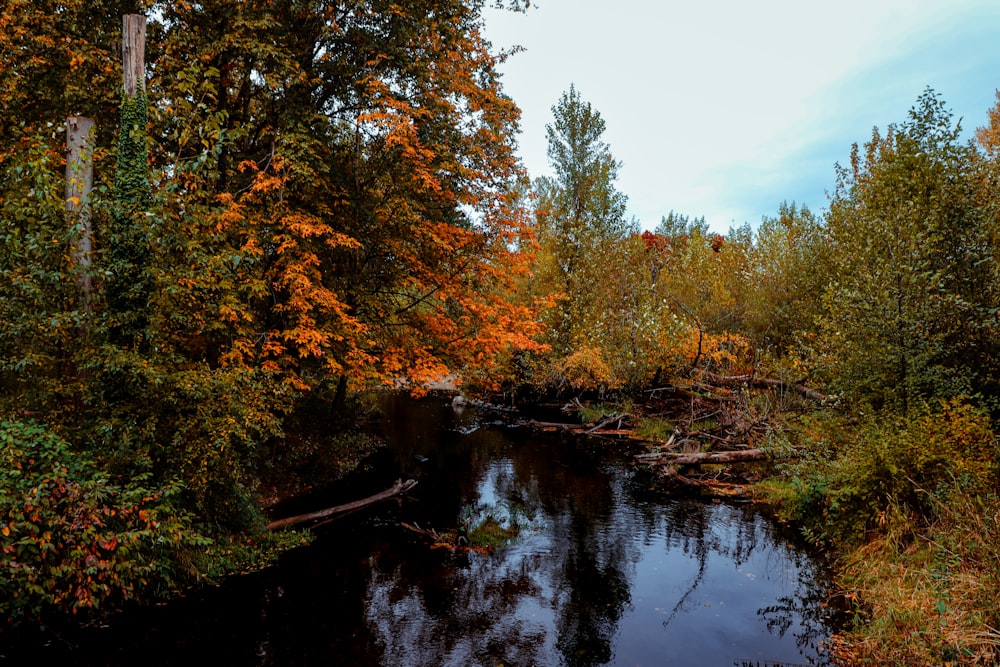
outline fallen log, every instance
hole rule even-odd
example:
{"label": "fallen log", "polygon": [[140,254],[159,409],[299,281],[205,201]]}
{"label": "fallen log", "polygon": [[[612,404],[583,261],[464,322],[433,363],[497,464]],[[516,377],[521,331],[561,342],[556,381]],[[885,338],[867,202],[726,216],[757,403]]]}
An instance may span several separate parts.
{"label": "fallen log", "polygon": [[623,421],[631,416],[627,413],[622,414],[616,414],[607,416],[595,425],[584,432],[586,434],[592,434],[615,422],[618,422],[618,428],[615,430],[621,430],[621,425]]}
{"label": "fallen log", "polygon": [[326,519],[357,510],[366,506],[383,501],[407,492],[417,485],[417,480],[397,480],[391,488],[363,499],[340,505],[308,513],[285,518],[271,522],[266,526],[266,530],[277,530],[304,523]]}
{"label": "fallen log", "polygon": [[685,453],[675,452],[663,452],[637,455],[635,458],[645,465],[652,465],[690,466],[694,465],[734,463],[768,460],[769,455],[761,449],[731,450],[730,451]]}
{"label": "fallen log", "polygon": [[577,431],[582,431],[584,427],[579,424],[558,422],[545,422],[532,419],[526,422],[526,425],[532,428],[542,430],[554,430]]}
{"label": "fallen log", "polygon": [[529,420],[521,424],[533,429],[545,432],[561,431],[577,435],[586,435],[628,437],[635,438],[634,429],[626,428],[607,429],[603,426],[622,420],[629,415],[624,415],[606,419],[595,426],[558,422],[546,422],[534,420]]}
{"label": "fallen log", "polygon": [[720,386],[732,386],[744,384],[759,388],[773,388],[781,390],[790,390],[803,396],[819,402],[827,401],[827,396],[800,383],[788,383],[782,380],[757,376],[753,374],[733,376],[723,376],[705,370],[701,375],[709,381]]}

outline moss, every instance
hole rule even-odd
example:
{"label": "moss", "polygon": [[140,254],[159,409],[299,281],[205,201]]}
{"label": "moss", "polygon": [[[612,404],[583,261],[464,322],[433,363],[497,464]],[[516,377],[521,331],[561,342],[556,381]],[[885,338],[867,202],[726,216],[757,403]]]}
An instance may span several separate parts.
{"label": "moss", "polygon": [[468,532],[469,543],[473,546],[477,546],[494,548],[507,545],[519,535],[520,529],[517,523],[513,523],[509,526],[505,526],[491,515],[488,515]]}

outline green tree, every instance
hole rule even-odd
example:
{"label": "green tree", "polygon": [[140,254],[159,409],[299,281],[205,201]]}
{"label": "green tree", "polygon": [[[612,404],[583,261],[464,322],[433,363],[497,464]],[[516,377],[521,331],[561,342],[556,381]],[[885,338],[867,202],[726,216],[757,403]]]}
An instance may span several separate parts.
{"label": "green tree", "polygon": [[779,357],[815,337],[817,315],[821,312],[823,294],[829,279],[825,251],[826,236],[822,221],[806,207],[787,202],[780,205],[777,216],[764,218],[756,231],[750,260],[751,270],[748,276],[749,290],[744,327],[758,346]]}
{"label": "green tree", "polygon": [[[259,528],[261,481],[285,461],[335,461],[347,454],[329,434],[350,423],[338,410],[305,420],[344,396],[347,385],[377,386],[406,377],[418,384],[446,373],[488,368],[496,356],[537,347],[534,307],[510,302],[511,285],[527,271],[533,230],[518,193],[526,181],[513,150],[519,111],[502,90],[495,66],[502,58],[482,36],[482,1],[305,3],[297,0],[139,3],[150,15],[147,96],[138,107],[128,100],[118,123],[121,14],[136,10],[136,3],[7,3],[0,22],[0,44],[10,63],[0,74],[0,317],[0,419],[35,414],[69,448],[84,452],[113,488],[170,489],[172,504],[209,536]],[[94,206],[96,296],[90,313],[79,302],[65,214],[61,125],[69,113],[95,116],[99,128]],[[316,431],[287,437],[289,425],[311,423]],[[90,92],[72,77],[80,71],[100,84]]]}
{"label": "green tree", "polygon": [[883,137],[877,130],[862,154],[855,145],[849,168],[838,167],[838,185],[833,195],[827,222],[832,275],[820,321],[820,357],[833,384],[854,397],[906,412],[917,400],[975,394],[993,385],[996,371],[997,291],[989,218],[976,202],[972,168],[975,147],[959,143],[959,128],[938,96],[930,89],[921,96],[904,124],[890,127]]}
{"label": "green tree", "polygon": [[626,197],[615,188],[619,164],[602,138],[606,125],[599,113],[572,86],[552,108],[554,123],[547,125],[548,154],[555,176],[538,178],[534,183],[537,198],[536,219],[540,249],[536,272],[542,293],[561,295],[558,305],[546,314],[548,330],[547,342],[551,344],[556,358],[572,355],[594,332],[588,328],[611,304],[601,300],[592,288],[608,266],[604,261],[618,252],[618,246],[636,226],[625,221]]}

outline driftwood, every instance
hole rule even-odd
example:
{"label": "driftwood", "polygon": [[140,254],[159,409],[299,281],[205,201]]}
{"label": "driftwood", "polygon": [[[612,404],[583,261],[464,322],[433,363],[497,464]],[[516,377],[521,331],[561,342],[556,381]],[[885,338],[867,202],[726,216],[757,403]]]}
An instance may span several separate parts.
{"label": "driftwood", "polygon": [[701,375],[707,380],[718,386],[727,386],[746,385],[759,388],[772,388],[782,390],[790,390],[804,397],[820,402],[826,401],[827,396],[800,383],[788,383],[778,379],[760,377],[752,374],[733,376],[724,376],[705,371]]}
{"label": "driftwood", "polygon": [[532,419],[527,421],[526,425],[532,428],[542,430],[554,430],[577,431],[581,431],[585,428],[579,424],[559,422],[545,422]]}
{"label": "driftwood", "polygon": [[626,413],[620,415],[616,414],[607,416],[591,428],[585,431],[586,434],[592,434],[615,422],[619,423],[616,430],[621,430],[621,425],[624,420],[630,417],[630,415]]}
{"label": "driftwood", "polygon": [[267,530],[278,530],[300,524],[327,519],[351,512],[369,505],[389,499],[407,492],[417,485],[417,480],[398,480],[391,488],[366,498],[337,506],[273,521],[266,526]]}
{"label": "driftwood", "polygon": [[685,466],[708,464],[739,463],[766,460],[770,458],[767,453],[759,449],[747,449],[730,451],[685,453],[675,452],[663,452],[644,454],[640,454],[635,457],[638,461],[647,465],[662,465]]}
{"label": "driftwood", "polygon": [[[545,422],[532,419],[521,423],[531,428],[543,431],[563,431],[578,435],[619,436],[634,437],[634,429],[626,428],[621,428],[621,423],[631,416],[627,414],[616,415],[603,418],[596,425],[560,422]],[[619,428],[604,428],[616,422]]]}

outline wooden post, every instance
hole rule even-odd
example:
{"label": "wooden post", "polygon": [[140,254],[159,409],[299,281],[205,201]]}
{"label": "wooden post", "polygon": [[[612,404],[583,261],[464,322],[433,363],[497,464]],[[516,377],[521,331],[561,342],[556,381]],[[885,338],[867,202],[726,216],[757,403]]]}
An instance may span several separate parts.
{"label": "wooden post", "polygon": [[74,259],[80,272],[78,280],[82,292],[85,309],[90,310],[93,284],[89,269],[91,265],[92,245],[92,226],[89,199],[93,184],[93,154],[95,142],[95,125],[92,119],[79,116],[72,116],[67,119],[66,139],[68,151],[66,169],[65,205],[70,226],[75,232]]}
{"label": "wooden post", "polygon": [[140,89],[145,90],[144,75],[144,59],[146,24],[146,16],[130,14],[123,16],[122,50],[123,68],[123,81],[125,93],[130,97],[135,97]]}

